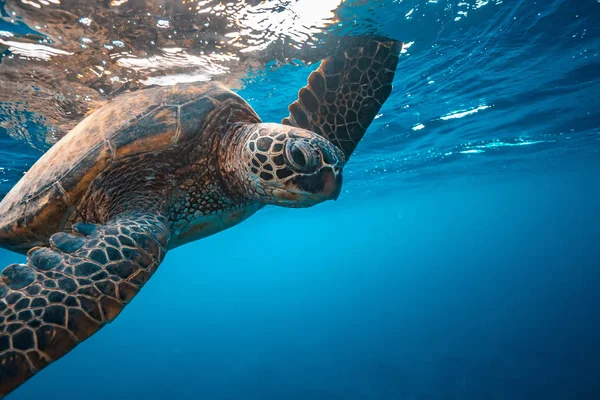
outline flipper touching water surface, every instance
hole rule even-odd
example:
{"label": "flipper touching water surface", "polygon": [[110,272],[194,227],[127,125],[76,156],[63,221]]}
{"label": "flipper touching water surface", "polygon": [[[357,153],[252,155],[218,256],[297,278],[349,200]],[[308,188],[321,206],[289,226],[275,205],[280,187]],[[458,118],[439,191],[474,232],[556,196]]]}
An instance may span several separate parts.
{"label": "flipper touching water surface", "polygon": [[349,158],[392,90],[392,82],[403,43],[392,41],[371,41],[361,46],[351,47],[335,56],[324,60],[316,71],[312,72],[308,80],[308,85],[300,90],[298,99],[289,106],[290,116],[284,119],[282,123],[313,131],[325,137],[345,152],[347,158]]}

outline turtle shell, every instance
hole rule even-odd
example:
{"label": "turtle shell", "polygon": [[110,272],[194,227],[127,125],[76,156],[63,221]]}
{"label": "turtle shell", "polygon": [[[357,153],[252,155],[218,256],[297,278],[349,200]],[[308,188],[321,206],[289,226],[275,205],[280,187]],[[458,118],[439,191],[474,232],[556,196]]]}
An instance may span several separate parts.
{"label": "turtle shell", "polygon": [[94,179],[114,162],[126,157],[146,152],[158,152],[194,140],[202,131],[208,117],[216,110],[232,101],[247,108],[254,115],[251,107],[241,98],[218,83],[181,84],[167,87],[155,87],[121,95],[86,118],[45,153],[10,191],[0,204],[0,246],[23,253],[32,247],[46,244],[50,235],[64,229],[68,219]]}

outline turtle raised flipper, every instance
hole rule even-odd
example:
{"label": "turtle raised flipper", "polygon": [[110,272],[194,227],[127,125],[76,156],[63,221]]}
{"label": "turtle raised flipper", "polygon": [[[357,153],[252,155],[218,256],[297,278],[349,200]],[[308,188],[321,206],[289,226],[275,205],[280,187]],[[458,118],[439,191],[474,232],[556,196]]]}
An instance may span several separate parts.
{"label": "turtle raised flipper", "polygon": [[299,91],[298,99],[289,106],[290,116],[282,120],[283,124],[294,126],[313,131],[323,136],[344,151],[346,158],[349,158],[392,90],[392,83],[403,43],[396,41],[365,38],[348,47],[342,47],[336,55],[324,59],[319,67],[308,77],[308,85]]}
{"label": "turtle raised flipper", "polygon": [[51,246],[30,249],[26,264],[14,264],[4,269],[0,277],[0,398],[7,394],[45,366],[61,357],[115,318],[153,274],[164,257],[170,235],[166,217],[153,214],[132,213],[121,215],[102,225],[80,223],[73,226],[73,234],[57,233],[51,237]]}

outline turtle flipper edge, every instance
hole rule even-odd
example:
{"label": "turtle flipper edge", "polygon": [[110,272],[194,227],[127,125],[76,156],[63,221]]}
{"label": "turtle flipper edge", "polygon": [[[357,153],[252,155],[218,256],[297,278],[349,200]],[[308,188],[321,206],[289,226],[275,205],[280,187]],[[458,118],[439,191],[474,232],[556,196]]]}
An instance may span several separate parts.
{"label": "turtle flipper edge", "polygon": [[101,225],[81,223],[73,225],[73,234],[57,233],[51,237],[51,246],[33,248],[28,252],[27,264],[13,264],[4,269],[0,275],[0,399],[6,395],[47,365],[60,358],[116,317],[154,273],[165,256],[170,235],[167,218],[150,213],[128,213],[116,217]]}
{"label": "turtle flipper edge", "polygon": [[323,60],[318,68],[310,74],[307,85],[299,91],[298,99],[289,106],[290,116],[283,119],[282,124],[300,127],[320,134],[344,151],[346,158],[349,158],[392,90],[392,83],[403,43],[396,41],[371,38],[359,38],[357,42],[345,48],[341,46],[336,54]]}

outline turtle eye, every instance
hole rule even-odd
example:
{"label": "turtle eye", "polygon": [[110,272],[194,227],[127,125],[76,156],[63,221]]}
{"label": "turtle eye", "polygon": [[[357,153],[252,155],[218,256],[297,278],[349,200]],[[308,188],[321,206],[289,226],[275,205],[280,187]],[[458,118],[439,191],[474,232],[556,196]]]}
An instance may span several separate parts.
{"label": "turtle eye", "polygon": [[309,144],[303,141],[289,141],[286,147],[285,156],[288,166],[297,172],[312,173],[318,169],[319,165],[319,151]]}

